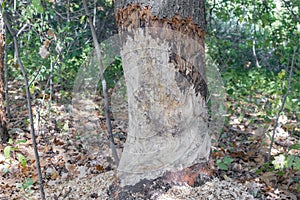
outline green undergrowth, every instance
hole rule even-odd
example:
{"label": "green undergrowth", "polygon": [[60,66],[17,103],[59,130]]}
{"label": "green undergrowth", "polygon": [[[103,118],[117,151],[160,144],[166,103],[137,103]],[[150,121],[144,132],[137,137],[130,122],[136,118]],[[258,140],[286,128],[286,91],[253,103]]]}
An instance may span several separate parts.
{"label": "green undergrowth", "polygon": [[[234,69],[230,69],[223,73],[222,75],[227,93],[228,116],[236,116],[242,124],[247,120],[251,126],[257,128],[262,125],[271,127],[273,130],[277,117],[278,113],[281,115],[280,119],[278,122],[278,126],[288,134],[288,138],[293,138],[294,143],[287,148],[286,151],[278,153],[272,157],[270,163],[272,167],[267,169],[272,171],[275,170],[281,172],[288,170],[300,171],[300,159],[299,155],[300,145],[300,76],[300,70],[295,67],[293,70],[292,78],[289,90],[289,77],[290,69],[283,69],[277,72],[254,68],[250,69],[244,69],[238,70]],[[283,104],[283,99],[288,91],[288,95],[281,114],[279,113]],[[271,134],[266,135],[271,140]],[[298,184],[298,191],[300,191],[300,184]],[[229,123],[229,117],[226,121]]]}
{"label": "green undergrowth", "polygon": [[[253,116],[252,123],[258,118],[268,122],[276,117],[282,104],[283,98],[288,90],[288,82],[289,72],[284,69],[278,72],[269,71],[264,69],[258,69],[254,68],[252,69],[244,69],[240,70],[232,69],[227,70],[222,76],[225,83],[225,87],[228,95],[229,110],[230,114],[238,113],[242,117],[246,116],[250,117]],[[282,114],[288,117],[288,119],[298,121],[294,125],[299,127],[300,113],[300,70],[294,69],[294,71],[290,86],[290,90],[286,100]],[[297,130],[293,133],[300,136],[300,130]],[[296,127],[288,127],[292,129]]]}

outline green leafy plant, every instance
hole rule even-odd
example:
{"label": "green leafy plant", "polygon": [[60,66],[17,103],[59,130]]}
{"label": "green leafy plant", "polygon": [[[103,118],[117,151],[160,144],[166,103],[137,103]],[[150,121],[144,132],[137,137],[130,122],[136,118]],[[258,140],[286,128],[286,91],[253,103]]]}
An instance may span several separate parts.
{"label": "green leafy plant", "polygon": [[34,182],[32,178],[26,178],[26,179],[22,185],[21,188],[25,190],[26,191],[30,191],[32,186],[33,186]]}
{"label": "green leafy plant", "polygon": [[217,160],[216,163],[219,169],[227,171],[229,168],[229,167],[234,160],[234,159],[231,158],[227,156],[223,157],[225,158],[219,159]]}
{"label": "green leafy plant", "polygon": [[[260,117],[269,122],[275,117],[281,104],[281,97],[286,91],[288,83],[288,74],[283,70],[277,73],[263,69],[237,70],[230,69],[224,72],[222,76],[225,82],[225,88],[230,96],[229,97],[230,102],[229,112],[233,115],[238,107],[242,110],[237,113],[242,118],[245,113],[258,113],[254,118]],[[300,89],[299,80],[300,74],[294,73],[294,82],[291,82],[291,89],[286,102],[284,111],[286,116],[296,116],[300,119],[298,116],[300,112],[300,100],[299,96],[300,92],[299,87]],[[252,119],[253,123],[256,120]]]}
{"label": "green leafy plant", "polygon": [[17,157],[19,162],[23,167],[27,167],[26,166],[27,163],[26,162],[27,160],[25,156],[19,153],[18,152]]}
{"label": "green leafy plant", "polygon": [[274,169],[270,162],[267,162],[263,164],[264,165],[259,166],[259,170],[258,168],[255,173],[258,175],[259,175],[264,172],[269,171],[271,172],[275,170]]}
{"label": "green leafy plant", "polygon": [[[297,143],[290,146],[288,151],[287,151],[286,155],[282,154],[280,154],[277,156],[275,156],[273,161],[272,162],[273,165],[275,169],[281,169],[279,170],[288,169],[293,169],[299,171],[300,171],[300,157],[296,155],[288,154],[289,151],[294,149],[295,150],[299,150],[300,148],[300,143]],[[300,193],[300,184],[298,184],[297,189]],[[299,180],[295,180],[295,182],[299,182]]]}
{"label": "green leafy plant", "polygon": [[274,159],[272,163],[273,164],[275,169],[279,169],[290,168],[294,169],[298,171],[300,171],[300,158],[299,156],[290,154],[289,156],[287,153],[291,150],[299,150],[300,148],[300,143],[297,143],[290,146],[289,149],[286,154],[287,155],[282,154],[278,154],[280,155],[274,157]]}
{"label": "green leafy plant", "polygon": [[[113,63],[110,64],[105,70],[104,75],[107,82],[107,85],[108,89],[111,88],[113,88],[117,82],[123,75],[123,71],[121,58],[117,57],[116,57]],[[101,85],[99,89],[101,92]]]}
{"label": "green leafy plant", "polygon": [[26,158],[23,154],[19,153],[16,153],[16,152],[19,148],[19,144],[24,143],[27,141],[25,140],[18,140],[14,143],[12,139],[9,139],[8,145],[9,143],[9,145],[4,148],[4,156],[6,160],[11,161],[12,156],[13,158],[12,154],[15,154],[17,157],[19,163],[24,167],[26,167],[26,163],[27,159]]}

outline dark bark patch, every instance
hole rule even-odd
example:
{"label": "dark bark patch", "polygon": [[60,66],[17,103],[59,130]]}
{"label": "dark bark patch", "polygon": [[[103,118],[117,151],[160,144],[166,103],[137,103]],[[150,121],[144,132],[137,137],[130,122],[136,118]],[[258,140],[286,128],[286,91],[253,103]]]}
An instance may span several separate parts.
{"label": "dark bark patch", "polygon": [[176,53],[171,53],[169,58],[169,62],[173,63],[178,71],[180,73],[176,73],[175,78],[176,81],[178,86],[181,91],[181,92],[185,92],[187,88],[186,84],[184,84],[186,81],[193,85],[196,95],[200,93],[202,97],[206,99],[208,92],[207,84],[199,70],[190,63],[183,58],[178,55],[174,54]]}
{"label": "dark bark patch", "polygon": [[171,187],[172,186],[168,183],[163,182],[162,178],[156,178],[158,179],[153,179],[149,180],[145,179],[141,180],[137,183],[134,185],[130,186],[126,186],[122,188],[119,185],[119,183],[115,183],[110,186],[107,192],[111,199],[118,200],[125,200],[123,199],[130,200],[144,200],[153,199],[155,196],[166,193]]}
{"label": "dark bark patch", "polygon": [[193,187],[198,187],[202,185],[211,180],[214,174],[212,166],[212,163],[199,163],[201,164],[196,164],[190,167],[182,169],[182,170],[174,172],[167,172],[161,177],[154,179],[146,180],[148,179],[143,179],[134,185],[121,187],[120,186],[119,182],[115,182],[108,188],[107,192],[111,199],[116,200],[144,200],[153,199],[157,196],[165,193],[175,185],[180,185],[187,184]]}
{"label": "dark bark patch", "polygon": [[[9,138],[9,134],[8,133],[6,116],[5,109],[4,89],[4,51],[5,39],[3,34],[0,34],[0,134],[2,142],[4,143],[8,142]],[[1,29],[0,31],[1,33]]]}

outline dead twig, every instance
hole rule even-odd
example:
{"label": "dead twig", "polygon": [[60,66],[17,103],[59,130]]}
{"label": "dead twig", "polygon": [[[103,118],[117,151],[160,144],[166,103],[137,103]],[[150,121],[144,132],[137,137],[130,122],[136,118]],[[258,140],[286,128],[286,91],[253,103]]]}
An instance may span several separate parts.
{"label": "dead twig", "polygon": [[69,189],[63,197],[63,199],[62,200],[66,199],[69,194],[71,193],[72,189],[70,186]]}

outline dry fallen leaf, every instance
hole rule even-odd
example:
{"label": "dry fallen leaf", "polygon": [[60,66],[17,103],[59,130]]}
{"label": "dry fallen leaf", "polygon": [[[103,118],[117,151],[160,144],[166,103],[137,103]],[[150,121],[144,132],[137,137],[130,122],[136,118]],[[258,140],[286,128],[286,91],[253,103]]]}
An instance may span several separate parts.
{"label": "dry fallen leaf", "polygon": [[277,182],[277,177],[275,173],[273,172],[266,172],[260,176],[260,179],[264,182],[269,186],[271,186],[273,187],[277,184],[278,180]]}
{"label": "dry fallen leaf", "polygon": [[59,175],[57,171],[56,170],[52,173],[51,178],[53,180],[57,179],[57,178]]}
{"label": "dry fallen leaf", "polygon": [[50,54],[50,53],[45,45],[42,45],[39,50],[39,52],[40,56],[44,59],[48,57]]}

